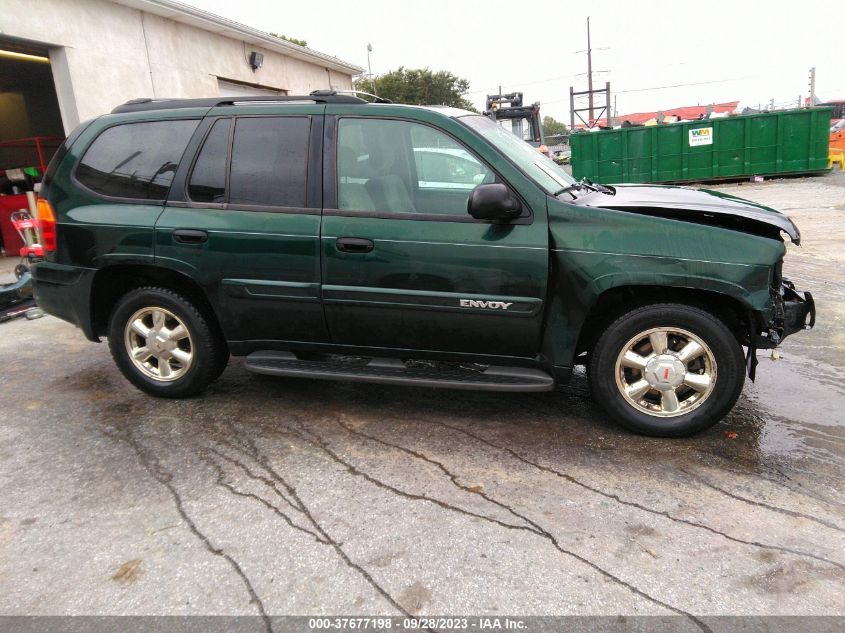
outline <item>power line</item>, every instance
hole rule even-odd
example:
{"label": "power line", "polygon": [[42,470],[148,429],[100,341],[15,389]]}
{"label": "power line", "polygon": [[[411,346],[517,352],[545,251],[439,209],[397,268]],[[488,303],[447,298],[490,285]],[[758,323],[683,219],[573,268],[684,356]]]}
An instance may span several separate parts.
{"label": "power line", "polygon": [[[624,94],[638,92],[652,91],[683,87],[715,84],[736,81],[749,78],[745,76],[743,77],[736,77],[727,79],[706,81],[702,82],[696,82],[668,85],[644,88],[640,88],[616,91],[616,94]],[[569,100],[567,99],[559,99],[542,102],[545,104],[557,103]]]}
{"label": "power line", "polygon": [[[502,86],[510,86],[514,85],[525,86],[535,85],[565,79],[575,78],[577,75],[571,74],[567,75],[554,77],[528,82],[519,82],[503,83]],[[488,93],[491,91],[498,90],[500,86],[496,86],[483,89],[478,89],[462,93],[462,96],[475,94]]]}
{"label": "power line", "polygon": [[[574,73],[568,75],[558,76],[535,80],[528,82],[505,82],[501,84],[502,87],[517,86],[525,86],[536,85],[566,79],[575,79],[579,77],[585,76],[586,73]],[[499,89],[499,85],[483,89],[476,89],[463,93],[462,96],[475,94],[488,93]],[[684,65],[688,65],[688,62],[667,62],[669,63],[651,64],[650,68],[664,68]],[[606,73],[620,73],[620,71],[611,71],[593,71],[594,75],[599,72]],[[594,48],[592,50],[602,50]],[[585,50],[577,52],[585,52]]]}
{"label": "power line", "polygon": [[656,90],[703,85],[708,85],[748,79],[748,75],[741,77],[737,77],[719,80],[715,80],[700,82],[685,83],[647,88],[641,88],[616,91],[617,94],[624,93],[642,92],[652,90]]}

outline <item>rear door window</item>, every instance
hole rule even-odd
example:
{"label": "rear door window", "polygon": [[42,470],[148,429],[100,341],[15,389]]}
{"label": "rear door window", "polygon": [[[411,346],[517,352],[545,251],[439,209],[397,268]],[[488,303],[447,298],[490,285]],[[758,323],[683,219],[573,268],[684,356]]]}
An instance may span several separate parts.
{"label": "rear door window", "polygon": [[161,201],[165,200],[177,168],[188,142],[198,125],[199,120],[165,120],[122,124],[108,128],[91,144],[80,161],[75,174],[78,181],[96,193],[111,197]]}
{"label": "rear door window", "polygon": [[307,165],[310,131],[310,117],[246,117],[237,119],[233,141],[228,202],[232,205],[250,205],[304,208],[306,204]]}

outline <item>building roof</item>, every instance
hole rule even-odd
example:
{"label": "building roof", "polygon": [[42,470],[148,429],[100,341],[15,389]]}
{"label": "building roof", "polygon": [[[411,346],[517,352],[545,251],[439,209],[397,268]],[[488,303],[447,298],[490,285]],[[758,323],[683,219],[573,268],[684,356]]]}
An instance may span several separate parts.
{"label": "building roof", "polygon": [[[615,122],[620,123],[626,121],[636,124],[641,124],[656,118],[660,112],[665,116],[677,116],[682,120],[695,120],[707,114],[708,108],[711,108],[711,113],[729,113],[735,111],[740,101],[733,101],[718,104],[702,105],[681,107],[651,112],[636,113],[614,116]],[[607,119],[598,119],[598,125],[603,126],[607,125]]]}
{"label": "building roof", "polygon": [[363,68],[335,57],[287,41],[264,32],[206,11],[171,0],[111,0],[119,4],[201,29],[253,44],[278,53],[345,73],[354,75],[363,73]]}

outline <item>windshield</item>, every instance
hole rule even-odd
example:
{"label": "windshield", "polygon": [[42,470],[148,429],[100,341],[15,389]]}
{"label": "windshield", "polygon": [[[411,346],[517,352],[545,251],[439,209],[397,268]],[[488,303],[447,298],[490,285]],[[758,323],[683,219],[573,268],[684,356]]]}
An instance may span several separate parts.
{"label": "windshield", "polygon": [[563,188],[575,184],[576,181],[551,159],[515,135],[487,117],[475,115],[461,117],[460,120],[479,134],[493,145],[520,168],[549,194],[553,194]]}

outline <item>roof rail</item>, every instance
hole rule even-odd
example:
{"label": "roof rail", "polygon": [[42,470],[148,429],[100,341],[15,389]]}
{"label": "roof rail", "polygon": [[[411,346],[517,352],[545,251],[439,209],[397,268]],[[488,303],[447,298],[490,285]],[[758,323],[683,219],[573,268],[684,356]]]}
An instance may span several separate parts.
{"label": "roof rail", "polygon": [[[383,97],[381,97],[375,94],[366,92],[359,90],[353,89],[351,90],[336,90],[331,92],[337,94],[364,95],[373,98],[373,103],[393,104],[393,100]],[[314,95],[313,91],[311,94]]]}
{"label": "roof rail", "polygon": [[113,114],[169,109],[198,108],[204,107],[211,108],[242,103],[286,103],[290,102],[325,103],[368,104],[365,100],[346,94],[340,94],[336,91],[322,90],[316,90],[309,95],[249,96],[222,97],[189,99],[157,99],[145,98],[133,99],[111,110]]}

